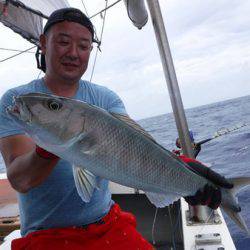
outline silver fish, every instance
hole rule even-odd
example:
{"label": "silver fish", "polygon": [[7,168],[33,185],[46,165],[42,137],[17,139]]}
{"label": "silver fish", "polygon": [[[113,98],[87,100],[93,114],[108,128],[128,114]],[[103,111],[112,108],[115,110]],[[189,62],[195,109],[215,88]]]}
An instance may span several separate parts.
{"label": "silver fish", "polygon": [[[58,156],[72,163],[76,186],[79,194],[85,202],[89,202],[94,190],[99,185],[97,176],[127,186],[143,190],[151,202],[158,207],[163,207],[183,196],[194,195],[198,189],[203,188],[205,184],[216,185],[190,170],[186,164],[173,154],[157,143],[138,126],[128,121],[124,116],[110,113],[98,107],[73,99],[40,93],[31,93],[15,97],[13,106],[8,109],[9,114],[22,126],[35,143]],[[235,196],[239,189],[250,184],[250,176],[229,179],[235,185],[232,190],[221,188],[222,196],[222,202],[221,206],[238,225],[249,234],[247,226],[240,214],[240,207]]]}

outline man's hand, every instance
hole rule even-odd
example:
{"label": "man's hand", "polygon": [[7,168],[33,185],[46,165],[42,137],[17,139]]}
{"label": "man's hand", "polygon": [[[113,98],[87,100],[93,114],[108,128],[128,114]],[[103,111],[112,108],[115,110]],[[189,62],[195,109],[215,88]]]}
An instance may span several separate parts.
{"label": "man's hand", "polygon": [[221,203],[221,192],[220,187],[229,189],[233,187],[233,184],[229,183],[226,179],[226,178],[215,172],[203,164],[196,160],[187,157],[183,155],[179,157],[184,161],[184,162],[188,164],[190,170],[201,176],[205,177],[207,179],[217,186],[217,187],[207,184],[201,189],[198,190],[194,196],[190,196],[184,197],[187,203],[188,203],[193,206],[198,205],[206,205],[211,208],[213,209],[217,209]]}
{"label": "man's hand", "polygon": [[212,209],[216,209],[220,206],[221,202],[221,193],[220,189],[217,189],[211,185],[207,184],[206,184],[203,189],[199,189],[194,196],[188,196],[184,197],[185,201],[190,205],[192,206],[201,205],[206,205]]}

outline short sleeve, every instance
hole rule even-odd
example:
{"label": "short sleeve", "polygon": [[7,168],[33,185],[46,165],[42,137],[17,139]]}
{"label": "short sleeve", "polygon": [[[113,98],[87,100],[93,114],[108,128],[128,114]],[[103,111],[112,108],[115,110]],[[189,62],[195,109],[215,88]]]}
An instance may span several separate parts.
{"label": "short sleeve", "polygon": [[108,98],[109,96],[108,111],[110,112],[122,114],[127,114],[127,111],[126,110],[123,102],[118,95],[114,92],[110,90],[109,91]]}
{"label": "short sleeve", "polygon": [[0,138],[6,137],[11,135],[24,134],[25,134],[25,132],[14,120],[7,112],[6,108],[12,105],[13,105],[13,96],[15,95],[13,91],[9,90],[3,95],[0,101]]}

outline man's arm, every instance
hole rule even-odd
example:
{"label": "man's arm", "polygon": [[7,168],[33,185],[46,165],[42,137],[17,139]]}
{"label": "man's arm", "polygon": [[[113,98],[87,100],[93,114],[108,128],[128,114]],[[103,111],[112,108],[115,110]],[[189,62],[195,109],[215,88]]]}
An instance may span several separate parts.
{"label": "man's arm", "polygon": [[0,139],[0,150],[4,159],[7,171],[7,176],[13,188],[19,192],[24,193],[28,192],[32,188],[37,186],[43,182],[47,178],[58,161],[58,158],[49,159],[45,159],[40,156],[36,153],[36,145],[31,139],[24,135],[13,135],[15,136],[10,136]]}

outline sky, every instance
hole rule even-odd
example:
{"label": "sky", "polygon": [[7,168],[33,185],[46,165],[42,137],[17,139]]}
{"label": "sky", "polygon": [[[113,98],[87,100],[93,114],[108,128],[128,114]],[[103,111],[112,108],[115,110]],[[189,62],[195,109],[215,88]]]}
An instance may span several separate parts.
{"label": "sky", "polygon": [[[250,31],[249,27],[250,19],[249,11],[250,7],[250,1],[242,0],[210,0],[206,1],[194,0],[159,0],[175,67],[180,90],[185,108],[189,108],[238,97],[250,94]],[[161,114],[172,112],[169,96],[150,16],[148,22],[144,28],[139,31],[129,20],[124,3],[122,1],[107,11],[102,42],[101,51],[98,55],[92,82],[106,86],[116,92],[122,99],[130,116],[136,120]],[[7,61],[0,63],[0,96],[8,89],[28,82],[38,77],[40,71],[36,69],[35,55],[26,53]],[[33,46],[0,23],[0,47],[5,48],[22,50]],[[84,0],[85,6],[90,16],[104,8],[106,1],[102,0]],[[103,20],[100,15],[91,20],[96,27],[97,33],[100,37]],[[83,79],[89,80],[93,66],[93,60],[96,53],[93,49],[88,71],[84,74]],[[81,0],[73,0],[68,2],[73,6],[84,10]],[[0,61],[14,53],[0,50]],[[108,4],[116,2],[109,0]]]}

